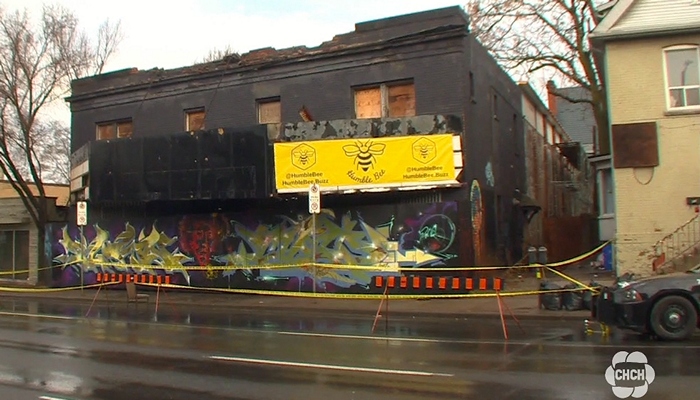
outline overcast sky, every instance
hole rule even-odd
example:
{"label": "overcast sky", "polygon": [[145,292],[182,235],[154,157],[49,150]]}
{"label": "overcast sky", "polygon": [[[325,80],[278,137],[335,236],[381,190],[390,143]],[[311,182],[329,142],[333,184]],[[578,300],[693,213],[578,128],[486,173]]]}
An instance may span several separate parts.
{"label": "overcast sky", "polygon": [[[155,67],[172,68],[191,64],[206,55],[210,49],[230,46],[234,51],[243,52],[263,47],[281,48],[299,45],[316,46],[337,34],[353,31],[354,23],[408,13],[449,6],[464,5],[458,0],[354,0],[350,1],[328,0],[208,0],[189,1],[179,0],[119,0],[115,1],[57,0],[49,3],[60,3],[73,10],[88,31],[94,33],[104,19],[121,20],[125,36],[118,53],[109,65],[109,70],[135,67],[146,69]],[[48,2],[39,0],[0,0],[8,8],[26,7],[35,14],[41,13],[41,5]]]}
{"label": "overcast sky", "polygon": [[[354,23],[409,13],[456,5],[463,6],[466,1],[442,0],[356,0],[349,1],[327,0],[120,0],[114,1],[78,0],[0,0],[4,10],[27,8],[34,17],[40,15],[43,4],[62,4],[75,12],[87,32],[94,35],[101,23],[107,19],[121,21],[125,37],[116,55],[112,58],[105,71],[135,67],[140,69],[161,68],[173,68],[189,65],[201,59],[212,49],[230,48],[241,53],[264,47],[282,48],[301,45],[316,46],[338,34],[354,31]],[[70,114],[65,104],[54,104],[47,113],[69,124]]]}

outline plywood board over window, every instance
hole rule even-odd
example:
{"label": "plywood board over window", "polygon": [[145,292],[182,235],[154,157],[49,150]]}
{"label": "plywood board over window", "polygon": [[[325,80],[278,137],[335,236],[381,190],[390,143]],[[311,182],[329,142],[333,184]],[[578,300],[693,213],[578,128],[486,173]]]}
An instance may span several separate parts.
{"label": "plywood board over window", "polygon": [[188,131],[194,131],[201,130],[205,129],[205,110],[203,108],[199,109],[185,110],[185,129]]}
{"label": "plywood board over window", "polygon": [[614,168],[630,168],[653,167],[659,166],[658,138],[656,121],[643,123],[620,124],[612,126],[612,141],[614,157]]}
{"label": "plywood board over window", "polygon": [[118,123],[117,124],[117,137],[120,138],[128,138],[132,136],[133,131],[132,122],[130,121],[123,121]]}
{"label": "plywood board over window", "polygon": [[395,83],[391,84],[381,84],[376,86],[357,88],[354,93],[356,118],[361,118],[404,117],[416,115],[415,96],[415,88],[413,83]]}
{"label": "plywood board over window", "polygon": [[265,101],[258,101],[258,122],[261,124],[274,124],[281,123],[281,104],[280,100],[269,100]]}
{"label": "plywood board over window", "polygon": [[398,117],[415,116],[415,89],[413,84],[407,84],[403,85],[388,86],[388,97],[389,117]]}
{"label": "plywood board over window", "polygon": [[122,120],[120,121],[113,121],[105,122],[97,124],[97,140],[107,140],[119,138],[128,138],[132,136],[133,132],[132,120]]}
{"label": "plywood board over window", "polygon": [[116,123],[106,123],[104,124],[97,124],[97,140],[107,140],[116,138]]}
{"label": "plywood board over window", "polygon": [[357,89],[355,92],[355,100],[356,118],[378,118],[382,117],[382,99],[380,87],[369,88]]}

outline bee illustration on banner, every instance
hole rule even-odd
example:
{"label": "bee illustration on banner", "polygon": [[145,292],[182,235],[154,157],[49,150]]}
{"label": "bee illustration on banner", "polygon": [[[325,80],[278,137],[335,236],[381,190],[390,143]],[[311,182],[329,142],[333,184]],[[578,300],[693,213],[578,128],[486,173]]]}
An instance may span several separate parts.
{"label": "bee illustration on banner", "polygon": [[423,164],[427,164],[433,161],[437,156],[436,146],[435,142],[427,138],[423,137],[413,142],[412,147],[412,153],[413,159]]}
{"label": "bee illustration on banner", "polygon": [[358,140],[355,144],[352,144],[343,146],[343,150],[346,156],[353,158],[357,169],[361,169],[365,172],[368,172],[370,168],[374,169],[376,161],[376,156],[383,155],[386,147],[386,145],[382,143],[376,143],[370,140],[365,141],[363,142]]}
{"label": "bee illustration on banner", "polygon": [[291,160],[293,165],[302,170],[306,170],[316,164],[317,158],[317,153],[315,149],[307,144],[302,144],[292,149],[291,156]]}
{"label": "bee illustration on banner", "polygon": [[304,149],[298,151],[294,154],[300,164],[305,165],[307,165],[314,154],[313,150],[311,150]]}
{"label": "bee illustration on banner", "polygon": [[429,142],[425,141],[415,145],[414,148],[418,153],[421,158],[426,159],[431,156],[432,156],[431,152],[434,148],[434,146]]}

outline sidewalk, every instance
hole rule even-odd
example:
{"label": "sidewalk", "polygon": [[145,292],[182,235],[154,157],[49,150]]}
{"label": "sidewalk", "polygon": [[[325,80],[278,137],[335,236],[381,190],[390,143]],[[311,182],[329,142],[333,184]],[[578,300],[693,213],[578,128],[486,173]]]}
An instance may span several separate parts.
{"label": "sidewalk", "polygon": [[[205,308],[221,310],[232,309],[269,313],[302,313],[306,315],[334,315],[374,317],[380,304],[380,300],[332,299],[265,295],[250,295],[203,291],[175,291],[168,289],[158,295],[159,308],[171,305],[179,307]],[[389,300],[389,315],[408,317],[435,318],[500,317],[498,301],[495,297],[487,298],[444,299],[435,298],[416,300]],[[547,319],[580,320],[589,318],[590,314],[589,310],[573,311],[556,311],[544,310],[539,307],[538,294],[512,297],[502,297],[504,302],[518,319]],[[91,303],[95,297],[96,289],[74,290],[59,292],[36,292],[32,293],[12,292],[0,292],[0,299],[17,299],[50,300],[65,302]],[[125,290],[101,290],[97,298],[96,302],[127,303]],[[535,279],[527,278],[509,283],[508,290],[515,291],[536,290],[539,282]],[[150,294],[151,307],[156,302],[156,291],[141,291]],[[562,280],[551,280],[559,284],[567,283]],[[510,318],[507,308],[502,311]],[[602,280],[601,284],[610,284],[606,280]]]}

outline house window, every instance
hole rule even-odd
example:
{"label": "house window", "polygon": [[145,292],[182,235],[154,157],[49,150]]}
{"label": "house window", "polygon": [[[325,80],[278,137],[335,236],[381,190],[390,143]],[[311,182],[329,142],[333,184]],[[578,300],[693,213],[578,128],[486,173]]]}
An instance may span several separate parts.
{"label": "house window", "polygon": [[600,209],[601,215],[610,215],[615,213],[615,209],[614,186],[611,168],[607,168],[599,170],[600,184]]}
{"label": "house window", "polygon": [[261,124],[276,124],[281,123],[281,103],[279,99],[272,100],[258,100],[258,122]]}
{"label": "house window", "polygon": [[679,108],[696,107],[700,106],[700,70],[698,66],[700,62],[700,54],[697,46],[675,46],[664,51],[664,57],[666,73],[667,99],[669,108]]}
{"label": "house window", "polygon": [[0,277],[0,278],[9,279],[20,279],[24,280],[28,279],[29,259],[29,231],[25,230],[4,230],[0,232],[0,271],[4,273]]}
{"label": "house window", "polygon": [[185,127],[186,131],[196,131],[205,129],[205,112],[204,108],[199,108],[197,109],[185,110]]}
{"label": "house window", "polygon": [[105,140],[121,138],[131,138],[133,131],[132,122],[129,118],[129,120],[112,121],[100,123],[96,125],[96,131],[97,140]]}
{"label": "house window", "polygon": [[399,84],[386,84],[370,87],[366,87],[355,89],[355,107],[356,117],[361,119],[366,118],[398,117],[415,116],[415,89],[413,83],[401,83]]}

